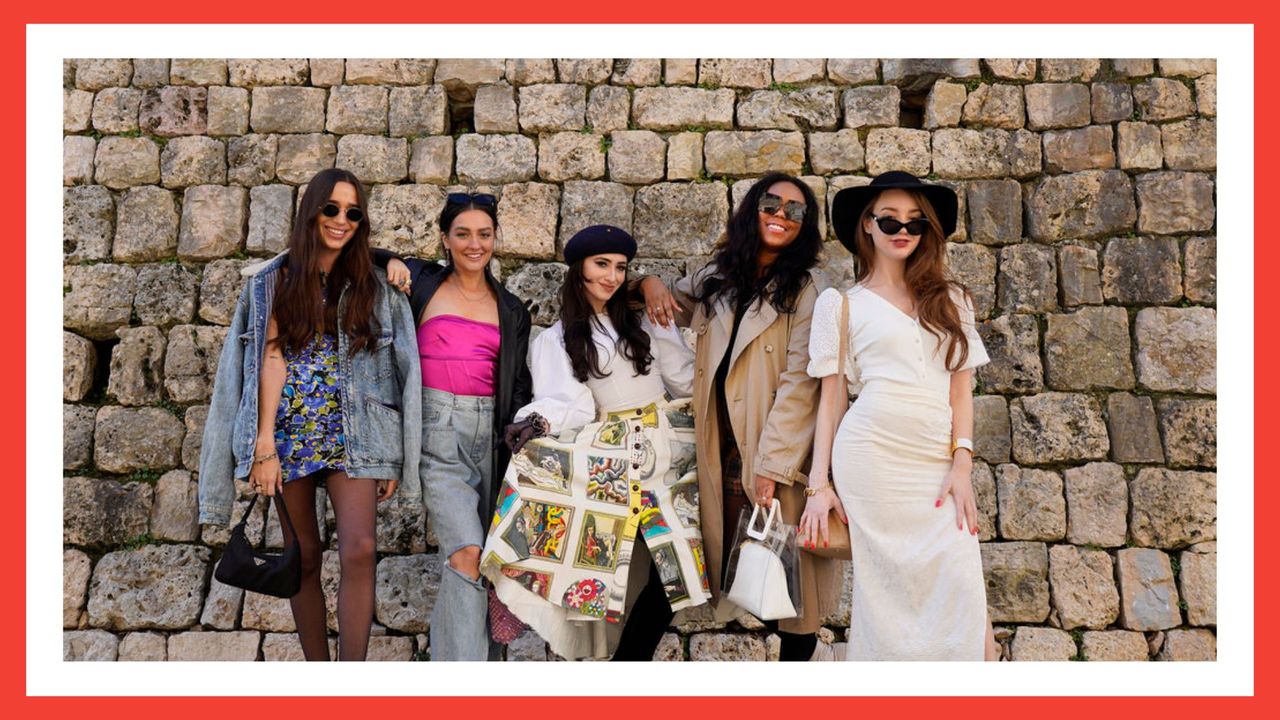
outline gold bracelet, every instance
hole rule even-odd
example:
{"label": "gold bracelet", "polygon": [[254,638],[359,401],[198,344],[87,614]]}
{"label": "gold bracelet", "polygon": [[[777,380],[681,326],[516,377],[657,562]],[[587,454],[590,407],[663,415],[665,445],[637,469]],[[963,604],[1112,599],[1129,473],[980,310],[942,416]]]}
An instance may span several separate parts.
{"label": "gold bracelet", "polygon": [[256,464],[264,462],[269,460],[278,458],[278,453],[273,451],[272,453],[258,457],[254,457],[253,462]]}
{"label": "gold bracelet", "polygon": [[809,487],[805,487],[804,493],[806,497],[812,497],[816,495],[824,490],[833,487],[829,484],[825,484],[817,488]]}

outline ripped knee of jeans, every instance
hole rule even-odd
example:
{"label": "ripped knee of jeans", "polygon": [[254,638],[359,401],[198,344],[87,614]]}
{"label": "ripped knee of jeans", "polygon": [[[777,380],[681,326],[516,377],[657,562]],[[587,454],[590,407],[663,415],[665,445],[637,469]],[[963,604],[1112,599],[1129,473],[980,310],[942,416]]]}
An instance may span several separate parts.
{"label": "ripped knee of jeans", "polygon": [[455,551],[449,555],[446,564],[450,569],[473,582],[479,582],[479,564],[481,548],[476,545],[467,545]]}

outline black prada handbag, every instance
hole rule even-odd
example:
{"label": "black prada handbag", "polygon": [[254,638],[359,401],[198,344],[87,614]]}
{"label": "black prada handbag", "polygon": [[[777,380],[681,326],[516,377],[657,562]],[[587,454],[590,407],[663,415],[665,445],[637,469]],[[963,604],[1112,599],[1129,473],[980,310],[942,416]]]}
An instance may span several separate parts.
{"label": "black prada handbag", "polygon": [[276,506],[284,522],[288,527],[291,540],[280,554],[272,554],[256,551],[246,537],[247,520],[256,503],[257,497],[256,493],[238,523],[231,531],[230,538],[215,571],[215,578],[224,584],[263,594],[289,599],[299,591],[301,579],[301,566],[300,549],[285,503],[277,497]]}

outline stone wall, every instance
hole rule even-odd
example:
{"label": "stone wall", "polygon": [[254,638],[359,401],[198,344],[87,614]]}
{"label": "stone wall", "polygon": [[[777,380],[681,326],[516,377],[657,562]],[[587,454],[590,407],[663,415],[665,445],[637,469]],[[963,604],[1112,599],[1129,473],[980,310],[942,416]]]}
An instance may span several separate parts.
{"label": "stone wall", "polygon": [[[374,243],[405,253],[438,254],[435,222],[446,192],[463,186],[500,193],[502,275],[543,326],[554,320],[563,240],[586,225],[605,221],[632,230],[642,248],[637,268],[671,277],[703,263],[752,178],[774,169],[802,176],[822,201],[885,170],[904,169],[956,187],[964,215],[949,247],[951,270],[974,291],[981,331],[993,361],[978,371],[976,482],[989,605],[1006,654],[1015,660],[1214,658],[1216,553],[1215,64],[1212,60],[895,59],[261,60],[69,60],[64,67],[64,656],[70,659],[298,659],[288,603],[223,587],[210,577],[228,532],[197,525],[195,474],[212,378],[246,264],[283,249],[301,184],[322,167],[346,166],[369,184]],[[440,570],[429,518],[395,500],[381,507],[374,659],[427,658],[426,629]],[[682,615],[660,648],[664,660],[776,658],[778,641],[750,616],[722,626],[698,611]],[[849,283],[852,262],[825,226],[827,271],[835,283]],[[509,659],[548,659],[542,641],[527,634],[509,649]],[[281,543],[276,519],[257,513],[252,531],[268,548]],[[826,619],[825,637],[843,638],[849,612],[847,595],[841,611]],[[324,581],[331,609],[339,564],[332,548],[325,554]]]}

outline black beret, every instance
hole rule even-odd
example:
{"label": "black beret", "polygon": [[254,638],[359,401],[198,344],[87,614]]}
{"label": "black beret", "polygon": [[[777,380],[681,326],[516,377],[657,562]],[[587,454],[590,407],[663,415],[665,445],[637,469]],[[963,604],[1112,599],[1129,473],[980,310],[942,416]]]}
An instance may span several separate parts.
{"label": "black beret", "polygon": [[564,246],[564,256],[567,264],[572,264],[590,256],[609,253],[624,254],[629,261],[635,257],[637,250],[636,242],[629,233],[618,227],[602,224],[585,228],[574,234]]}

